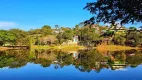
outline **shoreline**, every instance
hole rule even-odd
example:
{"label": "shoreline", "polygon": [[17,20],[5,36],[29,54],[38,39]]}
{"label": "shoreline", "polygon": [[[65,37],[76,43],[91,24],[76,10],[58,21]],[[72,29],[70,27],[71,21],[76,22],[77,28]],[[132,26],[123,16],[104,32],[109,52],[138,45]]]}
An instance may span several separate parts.
{"label": "shoreline", "polygon": [[33,45],[35,46],[31,46],[31,49],[50,49],[61,50],[65,51],[76,50],[81,50],[86,49],[86,47],[77,45],[67,45],[53,46],[37,46]]}
{"label": "shoreline", "polygon": [[[67,45],[53,46],[41,46],[33,45],[32,44],[31,49],[51,49],[62,50],[66,51],[75,50],[81,50],[86,49],[88,48],[84,46],[74,45]],[[116,51],[129,50],[135,49],[138,50],[138,49],[141,50],[142,50],[142,48],[136,47],[125,46],[115,45],[100,45],[96,47],[93,47],[93,49],[95,49],[99,51]],[[0,51],[14,49],[20,49],[18,48],[14,48],[4,47],[0,47]]]}
{"label": "shoreline", "polygon": [[117,45],[100,45],[95,48],[99,51],[116,51],[129,50],[136,49],[134,50],[142,49],[142,48],[136,47],[125,46]]}
{"label": "shoreline", "polygon": [[2,47],[0,47],[0,51],[7,50],[14,49],[14,48]]}

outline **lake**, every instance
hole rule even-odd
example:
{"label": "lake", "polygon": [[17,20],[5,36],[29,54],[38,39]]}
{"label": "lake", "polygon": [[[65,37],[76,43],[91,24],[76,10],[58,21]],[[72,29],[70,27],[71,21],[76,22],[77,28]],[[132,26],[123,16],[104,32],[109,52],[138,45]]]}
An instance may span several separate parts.
{"label": "lake", "polygon": [[142,51],[135,50],[123,51],[105,52],[101,53],[95,50],[90,50],[70,51],[66,52],[54,50],[7,50],[5,51],[0,51],[0,80],[142,80],[142,64],[141,66],[142,60]]}

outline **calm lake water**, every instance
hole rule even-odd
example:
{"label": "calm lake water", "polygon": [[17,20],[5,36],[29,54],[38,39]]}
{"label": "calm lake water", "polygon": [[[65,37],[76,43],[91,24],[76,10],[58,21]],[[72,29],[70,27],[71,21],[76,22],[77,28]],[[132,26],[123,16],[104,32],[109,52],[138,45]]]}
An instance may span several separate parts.
{"label": "calm lake water", "polygon": [[142,60],[142,51],[138,51],[134,50],[126,51],[106,52],[100,53],[99,52],[95,50],[75,51],[64,52],[60,51],[46,50],[8,50],[6,51],[0,51],[0,80],[142,80],[142,64],[141,66]]}

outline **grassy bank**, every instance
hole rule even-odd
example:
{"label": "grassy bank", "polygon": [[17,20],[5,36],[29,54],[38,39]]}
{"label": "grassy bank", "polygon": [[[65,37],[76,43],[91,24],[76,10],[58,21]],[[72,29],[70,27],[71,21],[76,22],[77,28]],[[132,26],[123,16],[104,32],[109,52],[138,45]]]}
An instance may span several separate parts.
{"label": "grassy bank", "polygon": [[11,49],[14,49],[12,48],[4,47],[0,47],[0,51]]}
{"label": "grassy bank", "polygon": [[62,50],[66,51],[75,50],[85,49],[85,47],[84,46],[74,45],[70,45],[56,46],[38,46],[35,45],[31,46],[31,49],[51,49]]}
{"label": "grassy bank", "polygon": [[[83,49],[86,49],[86,47],[77,45],[66,45],[52,46],[41,46],[33,45],[32,44],[31,49],[52,49],[66,51],[75,51]],[[137,47],[134,47],[124,46],[114,45],[100,45],[95,48],[96,49],[101,52],[104,51],[102,52],[111,51],[117,51],[126,50],[137,49],[141,49]],[[15,48],[1,47],[0,46],[0,51],[4,50],[13,49]]]}
{"label": "grassy bank", "polygon": [[136,49],[140,49],[136,47],[123,46],[117,45],[100,45],[95,48],[99,51],[116,51],[127,50]]}

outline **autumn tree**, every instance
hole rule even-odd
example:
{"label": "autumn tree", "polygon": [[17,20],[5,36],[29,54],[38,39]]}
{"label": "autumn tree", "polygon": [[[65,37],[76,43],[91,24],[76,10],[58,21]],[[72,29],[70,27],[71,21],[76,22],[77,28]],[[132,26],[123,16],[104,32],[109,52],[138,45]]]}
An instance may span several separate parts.
{"label": "autumn tree", "polygon": [[55,36],[53,35],[48,35],[46,36],[41,38],[41,42],[45,44],[50,44],[51,45],[52,44],[57,40]]}

